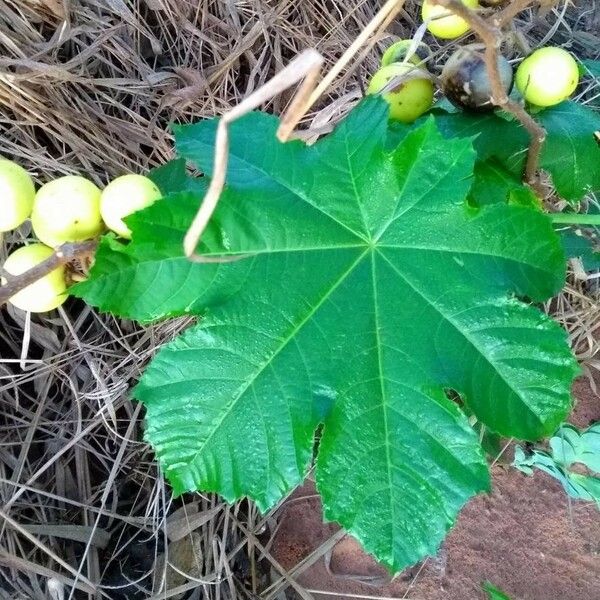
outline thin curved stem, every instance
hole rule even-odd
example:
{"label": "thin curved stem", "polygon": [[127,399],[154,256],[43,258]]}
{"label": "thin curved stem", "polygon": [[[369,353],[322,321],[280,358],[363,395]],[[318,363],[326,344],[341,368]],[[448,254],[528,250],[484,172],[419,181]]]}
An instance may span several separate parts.
{"label": "thin curved stem", "polygon": [[217,205],[224,186],[228,163],[229,147],[228,125],[298,82],[305,79],[296,96],[283,119],[277,134],[280,140],[285,141],[296,124],[295,113],[306,105],[308,97],[314,86],[324,59],[316,50],[310,49],[303,52],[262,87],[257,90],[221,118],[217,130],[215,145],[214,169],[208,190],[198,211],[184,238],[184,253],[191,260],[197,262],[228,262],[230,258],[205,256],[196,253],[196,248],[205,229]]}

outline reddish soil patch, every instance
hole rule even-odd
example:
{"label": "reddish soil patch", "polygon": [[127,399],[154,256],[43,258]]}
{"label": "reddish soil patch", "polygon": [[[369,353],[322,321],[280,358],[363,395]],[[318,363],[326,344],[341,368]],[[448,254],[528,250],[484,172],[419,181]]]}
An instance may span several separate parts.
{"label": "reddish soil patch", "polygon": [[[329,598],[348,600],[358,597],[408,598],[414,600],[467,600],[484,598],[480,582],[489,580],[517,600],[600,600],[600,513],[590,504],[579,502],[569,503],[560,485],[542,472],[529,477],[503,465],[496,465],[493,470],[493,493],[478,497],[468,504],[436,557],[403,572],[392,581],[350,536],[337,543],[333,550],[298,576],[298,581],[318,600]],[[339,528],[333,524],[323,524],[320,503],[311,482],[298,491],[283,509],[281,524],[274,545],[274,556],[289,570],[323,543]],[[584,379],[576,383],[574,392],[578,400],[571,420],[582,428],[600,418],[600,401]]]}

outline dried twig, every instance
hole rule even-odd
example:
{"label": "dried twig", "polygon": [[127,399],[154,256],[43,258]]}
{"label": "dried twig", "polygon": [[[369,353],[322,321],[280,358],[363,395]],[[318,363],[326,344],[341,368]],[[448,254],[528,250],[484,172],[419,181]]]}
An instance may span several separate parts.
{"label": "dried twig", "polygon": [[[539,0],[512,0],[508,5],[499,12],[495,14],[490,18],[495,27],[501,28],[506,26],[520,13],[529,7],[533,4],[540,4]],[[546,4],[549,4],[548,0],[545,0]],[[556,2],[550,2],[553,4]]]}
{"label": "dried twig", "polygon": [[304,80],[295,98],[281,122],[277,135],[281,141],[286,141],[298,121],[293,118],[303,106],[315,85],[324,59],[316,50],[310,49],[304,51],[280,72],[264,85],[249,96],[220,119],[216,134],[214,168],[210,184],[201,206],[184,238],[184,251],[187,257],[196,262],[225,262],[237,259],[241,256],[229,257],[208,257],[196,253],[195,249],[216,207],[225,183],[229,150],[228,128],[229,124],[298,82]]}
{"label": "dried twig", "polygon": [[380,25],[390,19],[390,17],[398,13],[404,5],[404,0],[388,0],[344,53],[319,84],[311,95],[305,108],[305,112],[318,100],[350,61],[367,41],[370,36],[379,29]]}
{"label": "dried twig", "polygon": [[485,19],[474,10],[467,7],[459,0],[432,0],[433,3],[446,7],[464,19],[481,39],[485,46],[484,56],[492,90],[492,103],[502,108],[513,115],[527,131],[530,137],[530,142],[524,174],[524,181],[542,194],[543,190],[538,175],[540,155],[546,135],[544,128],[526,111],[523,105],[509,98],[503,87],[498,67],[498,58],[502,37],[501,27],[508,22],[517,14],[537,0],[518,0],[512,3],[505,9],[489,19]]}
{"label": "dried twig", "polygon": [[94,255],[98,242],[94,240],[78,243],[66,243],[59,247],[52,256],[20,275],[11,277],[8,273],[3,276],[8,282],[4,285],[0,286],[0,306],[6,303],[11,297],[31,284],[45,276],[58,267],[74,260],[83,258]]}

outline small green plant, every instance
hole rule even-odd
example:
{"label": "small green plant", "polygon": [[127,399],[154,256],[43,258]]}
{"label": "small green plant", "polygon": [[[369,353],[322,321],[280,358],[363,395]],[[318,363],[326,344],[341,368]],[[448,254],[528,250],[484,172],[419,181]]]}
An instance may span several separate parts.
{"label": "small green plant", "polygon": [[[547,473],[559,481],[568,495],[575,499],[595,502],[600,510],[600,422],[582,431],[571,425],[564,424],[549,441],[549,450],[536,449],[528,452],[518,445],[515,450],[515,456],[513,464],[516,468],[529,475],[533,473],[534,469],[538,469]],[[573,469],[577,465],[585,467],[587,474]]]}
{"label": "small green plant", "polygon": [[511,600],[511,598],[499,588],[495,586],[488,581],[483,584],[483,589],[487,594],[488,600]]}

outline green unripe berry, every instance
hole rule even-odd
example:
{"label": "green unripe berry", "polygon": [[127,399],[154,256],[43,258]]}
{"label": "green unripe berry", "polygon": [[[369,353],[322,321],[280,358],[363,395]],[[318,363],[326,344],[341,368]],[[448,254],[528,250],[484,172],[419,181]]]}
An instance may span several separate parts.
{"label": "green unripe berry", "polygon": [[518,90],[529,103],[542,107],[553,106],[567,99],[575,90],[579,81],[579,71],[577,63],[570,53],[558,47],[545,47],[535,51],[521,63],[517,69],[515,82]]}
{"label": "green unripe berry", "polygon": [[398,83],[391,89],[382,93],[383,98],[387,101],[390,107],[390,119],[406,123],[412,123],[429,109],[433,103],[434,89],[433,85],[429,78],[419,76],[424,72],[409,63],[396,63],[381,68],[374,74],[367,89],[367,94],[374,94],[381,93],[394,79],[398,79]]}
{"label": "green unripe berry", "polygon": [[390,65],[394,63],[409,62],[417,66],[424,67],[424,62],[431,54],[429,47],[423,43],[419,43],[414,53],[406,60],[407,53],[412,44],[412,40],[408,39],[404,39],[395,42],[386,49],[381,59],[381,65],[382,67]]}
{"label": "green unripe berry", "polygon": [[[435,36],[444,39],[454,39],[468,32],[470,28],[467,22],[447,8],[437,4],[433,4],[427,0],[424,0],[421,13],[424,21],[431,19],[426,28]],[[462,3],[469,8],[474,9],[479,7],[478,0],[462,0]]]}
{"label": "green unripe berry", "polygon": [[129,239],[132,233],[125,223],[123,219],[133,213],[149,206],[162,197],[161,192],[154,182],[145,176],[134,174],[128,174],[115,179],[103,190],[100,203],[100,208],[103,220],[108,227],[120,236]]}

